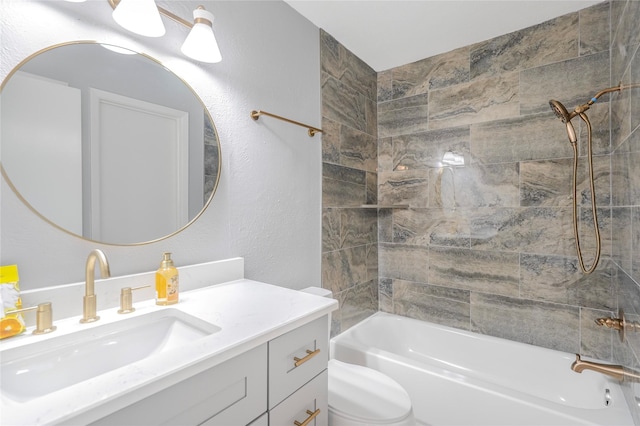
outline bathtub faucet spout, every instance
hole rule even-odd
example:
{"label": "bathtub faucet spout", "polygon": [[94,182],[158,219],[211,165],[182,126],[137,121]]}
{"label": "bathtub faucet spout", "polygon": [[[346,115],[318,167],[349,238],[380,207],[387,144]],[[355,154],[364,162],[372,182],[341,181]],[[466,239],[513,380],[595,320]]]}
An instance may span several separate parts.
{"label": "bathtub faucet spout", "polygon": [[571,369],[577,373],[581,373],[585,370],[590,370],[607,375],[621,381],[626,380],[636,381],[636,382],[640,381],[640,374],[634,371],[626,370],[622,365],[616,365],[604,364],[581,360],[580,354],[576,354],[576,359],[571,366]]}

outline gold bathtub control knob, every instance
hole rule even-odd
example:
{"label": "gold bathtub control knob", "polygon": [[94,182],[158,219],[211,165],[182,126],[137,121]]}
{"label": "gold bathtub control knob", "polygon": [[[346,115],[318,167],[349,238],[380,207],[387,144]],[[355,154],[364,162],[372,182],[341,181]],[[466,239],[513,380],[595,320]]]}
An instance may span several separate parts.
{"label": "gold bathtub control knob", "polygon": [[130,313],[136,311],[132,304],[132,292],[138,290],[151,287],[150,284],[146,286],[142,286],[134,288],[129,287],[125,287],[121,289],[120,300],[120,308],[118,311],[119,314],[123,314]]}
{"label": "gold bathtub control knob", "polygon": [[599,318],[595,320],[598,325],[613,329],[618,331],[622,343],[625,339],[625,332],[631,332],[640,331],[640,324],[636,321],[627,321],[624,314],[624,311],[620,307],[618,314],[618,318]]}
{"label": "gold bathtub control knob", "polygon": [[597,320],[596,318],[596,323],[601,326],[606,326],[607,328],[611,328],[616,330],[620,330],[623,326],[623,320],[622,320],[618,318],[598,318]]}

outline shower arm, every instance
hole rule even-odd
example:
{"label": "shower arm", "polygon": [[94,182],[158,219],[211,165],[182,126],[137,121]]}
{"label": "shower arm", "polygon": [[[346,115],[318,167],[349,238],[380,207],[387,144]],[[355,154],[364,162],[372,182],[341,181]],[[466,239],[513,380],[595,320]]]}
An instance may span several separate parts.
{"label": "shower arm", "polygon": [[608,93],[621,91],[627,89],[640,88],[640,83],[633,83],[628,85],[624,85],[620,82],[619,86],[609,87],[611,88],[604,89],[595,94],[588,102],[575,108],[574,111],[569,114],[568,122],[575,117],[586,111],[603,95]]}

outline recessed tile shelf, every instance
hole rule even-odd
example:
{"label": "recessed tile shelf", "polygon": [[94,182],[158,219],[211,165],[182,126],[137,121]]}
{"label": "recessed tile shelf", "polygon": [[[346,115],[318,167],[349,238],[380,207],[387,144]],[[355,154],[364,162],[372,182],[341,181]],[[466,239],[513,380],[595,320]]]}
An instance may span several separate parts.
{"label": "recessed tile shelf", "polygon": [[407,204],[397,205],[386,205],[368,204],[364,204],[359,206],[361,208],[379,209],[383,208],[400,209],[408,209],[411,207]]}

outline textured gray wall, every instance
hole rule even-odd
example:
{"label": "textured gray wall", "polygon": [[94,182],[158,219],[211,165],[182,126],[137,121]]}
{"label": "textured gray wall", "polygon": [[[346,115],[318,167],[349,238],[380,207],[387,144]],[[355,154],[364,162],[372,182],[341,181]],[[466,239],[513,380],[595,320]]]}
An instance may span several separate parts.
{"label": "textured gray wall", "polygon": [[149,54],[159,60],[194,88],[210,111],[220,137],[222,164],[221,180],[213,200],[202,216],[188,228],[174,236],[152,244],[126,247],[98,244],[79,239],[49,225],[25,206],[3,180],[0,195],[0,264],[19,264],[22,290],[84,281],[84,265],[90,249],[102,248],[108,256],[113,276],[156,270],[162,251],[171,251],[178,266],[242,256],[245,260],[246,277],[292,288],[320,285],[321,209],[321,170],[319,137],[308,138],[305,129],[265,117],[256,122],[250,118],[250,110],[262,109],[317,126],[320,122],[319,53],[318,29],[284,2],[244,1],[233,2],[205,1],[158,1],[159,5],[183,17],[189,17],[198,5],[202,4],[215,15],[216,36],[224,59],[219,64],[201,64],[185,59],[179,49],[188,31],[168,20],[166,36],[155,39],[135,36],[122,29],[113,21],[109,4],[105,1],[84,2],[2,0],[0,4],[2,50],[0,60],[0,80],[24,58],[50,45],[75,40],[96,40],[123,46]]}

